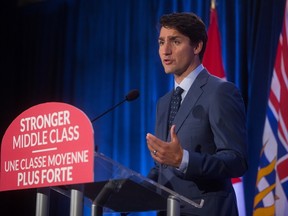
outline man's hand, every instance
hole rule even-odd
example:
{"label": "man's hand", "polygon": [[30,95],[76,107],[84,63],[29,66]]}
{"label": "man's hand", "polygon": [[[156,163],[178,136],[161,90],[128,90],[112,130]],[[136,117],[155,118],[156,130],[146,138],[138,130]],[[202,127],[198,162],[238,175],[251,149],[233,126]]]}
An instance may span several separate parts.
{"label": "man's hand", "polygon": [[161,140],[155,136],[149,133],[146,135],[147,145],[147,146],[151,153],[151,155],[153,159],[161,164],[163,164],[179,168],[180,165],[182,160],[183,154],[183,150],[177,136],[175,132],[175,125],[173,125],[170,130],[171,140],[171,142],[165,142]]}

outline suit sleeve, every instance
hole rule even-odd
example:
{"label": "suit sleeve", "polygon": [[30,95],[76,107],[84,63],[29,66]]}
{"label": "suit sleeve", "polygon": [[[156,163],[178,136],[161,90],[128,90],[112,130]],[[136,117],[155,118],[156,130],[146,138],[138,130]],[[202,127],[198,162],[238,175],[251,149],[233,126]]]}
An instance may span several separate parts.
{"label": "suit sleeve", "polygon": [[213,140],[215,144],[215,152],[211,154],[192,151],[189,151],[189,162],[186,174],[184,176],[185,179],[215,179],[232,178],[242,176],[247,169],[247,163],[246,156],[247,158],[246,147],[247,149],[246,121],[245,108],[242,97],[238,89],[231,83],[226,82],[219,85],[213,92],[209,100],[208,117],[211,130],[213,134]]}

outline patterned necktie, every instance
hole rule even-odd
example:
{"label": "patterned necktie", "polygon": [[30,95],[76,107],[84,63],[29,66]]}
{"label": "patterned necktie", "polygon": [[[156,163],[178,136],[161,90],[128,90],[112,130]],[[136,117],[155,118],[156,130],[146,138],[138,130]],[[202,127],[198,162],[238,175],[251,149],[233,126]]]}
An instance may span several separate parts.
{"label": "patterned necktie", "polygon": [[172,124],[180,106],[181,101],[182,97],[181,99],[181,94],[182,94],[184,90],[178,86],[174,91],[171,99],[170,106],[169,123],[169,129],[171,128]]}

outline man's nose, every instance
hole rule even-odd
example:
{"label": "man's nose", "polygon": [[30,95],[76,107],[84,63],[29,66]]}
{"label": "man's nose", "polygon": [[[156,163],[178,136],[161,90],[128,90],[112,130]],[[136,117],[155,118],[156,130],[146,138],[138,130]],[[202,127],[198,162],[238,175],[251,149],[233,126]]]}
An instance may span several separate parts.
{"label": "man's nose", "polygon": [[169,43],[165,43],[164,45],[163,43],[162,52],[164,55],[168,55],[171,54],[171,45]]}

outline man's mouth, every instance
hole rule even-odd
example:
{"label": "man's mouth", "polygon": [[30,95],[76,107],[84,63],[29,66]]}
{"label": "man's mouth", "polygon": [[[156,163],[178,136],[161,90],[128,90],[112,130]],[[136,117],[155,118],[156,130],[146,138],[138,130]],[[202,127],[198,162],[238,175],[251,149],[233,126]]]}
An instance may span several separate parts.
{"label": "man's mouth", "polygon": [[173,61],[170,59],[164,59],[163,61],[165,65],[169,65],[172,64]]}

